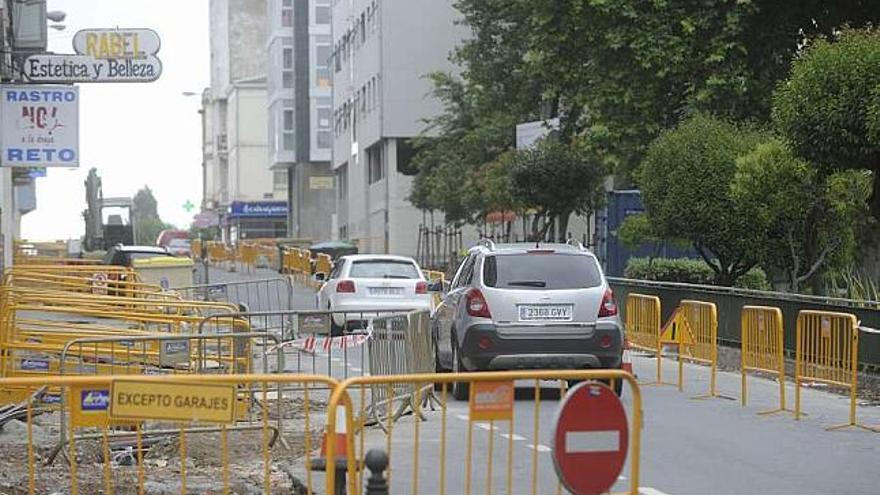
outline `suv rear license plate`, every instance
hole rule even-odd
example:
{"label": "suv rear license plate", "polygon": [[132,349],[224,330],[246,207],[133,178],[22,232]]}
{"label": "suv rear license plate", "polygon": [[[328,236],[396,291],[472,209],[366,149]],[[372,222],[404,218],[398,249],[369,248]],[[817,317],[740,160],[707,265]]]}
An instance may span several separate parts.
{"label": "suv rear license plate", "polygon": [[403,288],[399,287],[369,287],[369,294],[372,296],[398,296],[403,294]]}
{"label": "suv rear license plate", "polygon": [[573,314],[573,305],[518,305],[519,321],[571,321]]}

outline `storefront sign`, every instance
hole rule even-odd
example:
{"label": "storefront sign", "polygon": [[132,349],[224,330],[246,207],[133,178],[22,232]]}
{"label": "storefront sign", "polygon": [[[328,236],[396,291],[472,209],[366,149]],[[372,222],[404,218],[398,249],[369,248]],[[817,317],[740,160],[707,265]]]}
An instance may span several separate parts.
{"label": "storefront sign", "polygon": [[5,86],[0,93],[0,113],[2,113],[2,166],[25,167],[43,166],[48,167],[79,167],[78,147],[79,141],[79,100],[78,87],[29,86]]}
{"label": "storefront sign", "polygon": [[229,216],[233,218],[275,217],[286,217],[288,213],[288,206],[286,202],[232,202],[229,208]]}
{"label": "storefront sign", "polygon": [[73,39],[73,50],[78,54],[100,59],[144,58],[148,55],[157,55],[161,45],[158,34],[150,29],[89,29],[77,31]]}
{"label": "storefront sign", "polygon": [[23,76],[32,82],[73,83],[115,82],[151,82],[156,80],[160,77],[162,70],[161,61],[153,55],[147,55],[142,58],[96,58],[85,55],[53,54],[39,54],[28,57],[24,62],[22,69]]}

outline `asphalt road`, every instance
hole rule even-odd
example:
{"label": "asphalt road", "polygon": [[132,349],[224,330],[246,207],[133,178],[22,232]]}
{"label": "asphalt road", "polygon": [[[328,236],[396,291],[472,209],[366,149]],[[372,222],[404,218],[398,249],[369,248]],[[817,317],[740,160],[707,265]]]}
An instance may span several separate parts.
{"label": "asphalt road", "polygon": [[[742,408],[739,401],[720,398],[697,400],[690,398],[709,390],[709,368],[686,364],[684,393],[671,386],[642,386],[644,416],[639,492],[644,495],[728,495],[759,494],[826,495],[830,494],[873,495],[880,493],[880,434],[854,429],[826,431],[826,427],[848,421],[849,398],[820,389],[804,389],[802,401],[807,416],[796,422],[789,413],[763,416],[756,413],[777,407],[779,387],[774,381],[755,377],[749,379],[749,407]],[[481,423],[469,421],[468,404],[448,397],[445,416],[441,407],[425,411],[426,421],[415,421],[413,416],[405,416],[391,427],[391,442],[380,428],[369,429],[365,438],[365,452],[373,448],[390,449],[392,493],[562,493],[550,454],[550,437],[559,397],[558,385],[544,382],[537,409],[533,395],[534,382],[519,382],[513,422]],[[289,351],[286,357],[288,371],[327,373],[339,379],[369,372],[363,345],[341,352],[311,356]],[[740,394],[740,374],[718,372],[719,393],[738,398]],[[880,407],[864,405],[858,406],[858,422],[880,426]],[[654,377],[656,360],[636,355],[633,368],[640,377]],[[627,491],[631,485],[630,463],[626,465],[613,491]],[[665,380],[675,382],[676,368],[672,359],[664,359]],[[624,404],[631,415],[632,394],[624,391]],[[787,384],[788,407],[794,404],[793,384]],[[310,298],[304,295],[297,302],[310,310]],[[472,448],[468,453],[469,428]],[[534,429],[537,414],[538,435]]]}

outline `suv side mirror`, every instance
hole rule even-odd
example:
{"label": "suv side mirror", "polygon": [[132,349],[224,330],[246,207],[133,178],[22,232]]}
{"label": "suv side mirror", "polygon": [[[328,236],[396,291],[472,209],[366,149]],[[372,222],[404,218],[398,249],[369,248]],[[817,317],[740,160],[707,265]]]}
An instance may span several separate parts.
{"label": "suv side mirror", "polygon": [[427,288],[428,292],[438,293],[442,293],[444,291],[444,287],[443,282],[438,280],[439,281],[435,281],[429,282]]}
{"label": "suv side mirror", "polygon": [[325,273],[321,272],[319,272],[314,275],[314,278],[316,281],[323,282],[326,280],[326,276]]}

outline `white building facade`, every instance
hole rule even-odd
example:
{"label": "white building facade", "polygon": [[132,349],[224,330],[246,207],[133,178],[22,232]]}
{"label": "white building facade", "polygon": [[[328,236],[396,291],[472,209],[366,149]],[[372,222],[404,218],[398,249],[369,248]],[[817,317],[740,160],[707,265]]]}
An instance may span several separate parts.
{"label": "white building facade", "polygon": [[[263,53],[266,37],[266,0],[210,0],[211,87],[205,90],[202,97],[203,141],[203,210],[217,213],[224,238],[233,241],[245,238],[284,237],[286,233],[286,207],[280,207],[287,200],[287,182],[286,169],[274,172],[269,167],[269,143],[267,129],[267,90],[265,57],[254,55]],[[273,212],[264,216],[243,217],[241,211],[256,212]]]}
{"label": "white building facade", "polygon": [[288,178],[286,198],[291,207],[288,222],[289,236],[319,241],[331,238],[333,213],[335,209],[334,178],[330,167],[332,136],[331,120],[332,102],[330,59],[332,48],[331,25],[331,0],[267,0],[267,64],[269,165],[276,173],[283,172]]}
{"label": "white building facade", "polygon": [[408,140],[418,135],[425,129],[424,120],[442,111],[441,103],[431,95],[433,87],[426,75],[436,71],[454,72],[458,69],[447,59],[453,48],[468,33],[465,28],[454,23],[458,17],[451,0],[333,0],[333,169],[336,177],[337,207],[336,229],[338,237],[356,241],[362,252],[416,255],[422,214],[408,200],[415,170],[412,164],[412,148]]}

